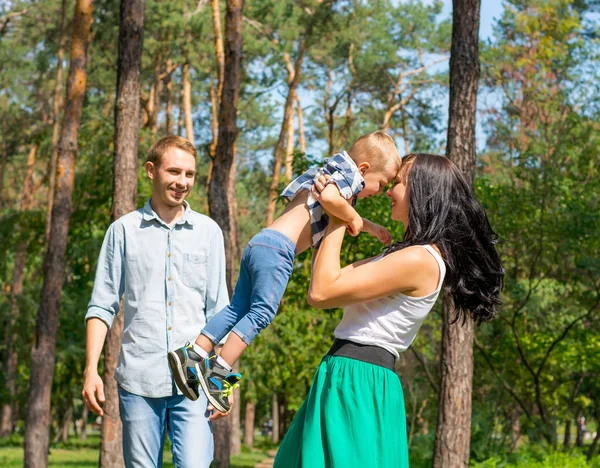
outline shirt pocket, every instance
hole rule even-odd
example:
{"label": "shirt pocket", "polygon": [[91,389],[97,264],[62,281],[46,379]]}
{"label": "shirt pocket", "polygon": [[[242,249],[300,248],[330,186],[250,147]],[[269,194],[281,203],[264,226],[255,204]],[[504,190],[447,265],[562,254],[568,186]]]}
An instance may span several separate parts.
{"label": "shirt pocket", "polygon": [[207,274],[207,256],[204,254],[199,254],[183,253],[183,272],[182,281],[184,285],[197,290],[204,294],[206,290]]}

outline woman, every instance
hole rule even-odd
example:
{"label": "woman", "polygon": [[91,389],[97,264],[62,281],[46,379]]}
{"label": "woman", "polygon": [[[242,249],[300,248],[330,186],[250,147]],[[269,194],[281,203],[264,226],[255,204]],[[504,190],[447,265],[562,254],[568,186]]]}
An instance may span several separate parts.
{"label": "woman", "polygon": [[391,201],[392,219],[403,223],[405,227],[404,239],[388,248],[383,255],[358,262],[344,268],[340,268],[340,251],[346,227],[338,221],[331,221],[325,238],[315,256],[308,303],[322,309],[344,307],[344,316],[335,331],[336,341],[318,368],[311,389],[283,441],[275,461],[275,468],[362,467],[409,467],[403,395],[400,381],[394,370],[395,361],[409,346],[440,293],[443,284],[454,302],[457,320],[463,321],[469,316],[477,323],[494,318],[503,284],[504,272],[495,246],[496,238],[484,210],[458,168],[446,157],[428,154],[413,154],[405,157],[394,186],[386,192]]}

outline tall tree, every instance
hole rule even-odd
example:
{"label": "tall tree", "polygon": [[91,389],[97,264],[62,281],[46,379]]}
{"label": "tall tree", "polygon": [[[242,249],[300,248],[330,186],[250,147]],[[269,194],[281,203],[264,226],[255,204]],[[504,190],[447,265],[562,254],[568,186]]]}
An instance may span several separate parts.
{"label": "tall tree", "polygon": [[[222,91],[222,97],[219,110],[218,137],[211,179],[208,188],[209,215],[217,222],[223,231],[226,256],[226,268],[230,295],[233,290],[234,262],[236,245],[235,220],[237,214],[233,208],[231,201],[232,195],[231,170],[234,163],[236,149],[237,127],[237,108],[241,79],[242,39],[242,22],[243,0],[227,0],[225,27],[225,43],[224,47],[225,61],[225,68]],[[223,419],[215,423],[215,462],[218,468],[228,468],[230,448],[229,420]]]}
{"label": "tall tree", "polygon": [[[456,314],[451,299],[445,295],[442,306],[442,333],[441,378],[437,427],[433,463],[434,468],[468,466],[470,451],[473,366],[473,322],[469,317],[462,323],[454,323]],[[480,0],[453,0],[453,21],[450,66],[450,92],[449,115],[446,156],[453,160],[469,181],[473,183],[476,156],[475,135],[475,125],[477,94],[480,71],[478,38],[480,11]]]}
{"label": "tall tree", "polygon": [[78,136],[87,77],[86,71],[87,49],[92,18],[93,0],[76,0],[71,47],[71,58],[68,79],[64,115],[59,146],[56,187],[48,247],[43,268],[44,277],[40,307],[37,314],[35,334],[33,340],[31,360],[31,374],[27,410],[26,430],[24,444],[25,454],[24,463],[27,468],[43,467],[47,466],[50,424],[50,401],[54,368],[56,336],[63,283],[65,277],[66,251],[70,217],[75,165],[78,149]]}
{"label": "tall tree", "polygon": [[[138,151],[140,118],[140,81],[143,45],[144,15],[144,0],[121,0],[120,17],[115,116],[115,147],[113,167],[113,192],[112,219],[115,220],[136,209],[136,202],[138,171]],[[122,443],[122,426],[120,418],[117,384],[114,376],[120,351],[123,326],[123,314],[121,310],[108,333],[104,349],[105,365],[104,379],[105,397],[100,463],[101,467],[114,467],[123,465]]]}
{"label": "tall tree", "polygon": [[60,17],[61,24],[59,40],[59,45],[57,53],[57,65],[54,91],[53,106],[53,119],[52,150],[48,168],[48,190],[46,220],[46,239],[48,240],[50,230],[52,210],[54,198],[54,193],[56,178],[56,169],[58,157],[58,146],[60,135],[60,115],[63,106],[62,91],[62,82],[64,53],[66,36],[66,11],[67,9],[66,0],[62,0],[61,4]]}
{"label": "tall tree", "polygon": [[[20,240],[17,245],[14,264],[10,315],[6,333],[6,357],[4,365],[5,369],[5,387],[12,399],[3,403],[0,415],[0,437],[5,437],[11,434],[13,429],[13,399],[15,395],[18,358],[16,347],[18,340],[18,334],[16,328],[19,315],[19,303],[23,296],[24,273],[27,257],[28,241]],[[23,187],[21,194],[19,211],[24,212],[31,210],[33,203],[34,189],[32,176],[38,148],[37,143],[31,147],[29,152]],[[16,226],[18,231],[22,230],[21,226]]]}

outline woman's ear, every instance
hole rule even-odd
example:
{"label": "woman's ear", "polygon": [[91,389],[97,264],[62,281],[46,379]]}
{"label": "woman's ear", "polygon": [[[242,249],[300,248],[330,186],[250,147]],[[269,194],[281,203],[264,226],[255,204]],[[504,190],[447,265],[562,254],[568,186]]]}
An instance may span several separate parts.
{"label": "woman's ear", "polygon": [[359,171],[361,174],[362,175],[366,174],[370,169],[370,163],[368,162],[361,162],[358,166]]}

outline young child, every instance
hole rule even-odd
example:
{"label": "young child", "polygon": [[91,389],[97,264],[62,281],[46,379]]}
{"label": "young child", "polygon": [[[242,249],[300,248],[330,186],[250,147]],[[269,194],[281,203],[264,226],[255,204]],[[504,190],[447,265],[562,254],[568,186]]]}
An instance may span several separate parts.
{"label": "young child", "polygon": [[[373,235],[385,244],[390,244],[391,236],[385,228],[360,217],[353,207],[357,197],[362,199],[380,193],[395,177],[400,167],[401,159],[392,138],[382,132],[375,132],[363,136],[356,140],[348,152],[339,153],[325,160],[323,167],[309,170],[290,183],[281,195],[291,201],[280,217],[270,226],[253,237],[246,247],[242,256],[239,276],[230,305],[214,316],[201,332],[195,343],[169,352],[169,363],[177,385],[184,395],[192,400],[198,399],[200,386],[215,409],[224,413],[230,410],[228,397],[242,375],[231,372],[232,366],[260,331],[266,327],[274,318],[292,272],[295,256],[312,246],[317,250],[329,221],[324,210],[347,223],[350,234],[356,236],[362,231]],[[324,173],[330,177],[318,203],[310,193],[315,181]],[[208,354],[231,331],[218,357]]]}

